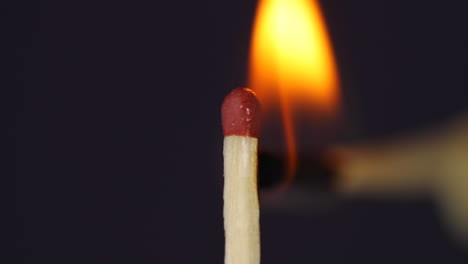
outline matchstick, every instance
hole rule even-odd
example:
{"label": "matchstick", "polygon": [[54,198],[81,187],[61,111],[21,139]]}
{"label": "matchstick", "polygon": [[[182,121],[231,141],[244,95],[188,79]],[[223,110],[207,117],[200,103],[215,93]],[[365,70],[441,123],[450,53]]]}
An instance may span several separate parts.
{"label": "matchstick", "polygon": [[[425,193],[435,191],[442,186],[440,181],[449,180],[448,172],[459,167],[458,163],[467,164],[466,158],[468,154],[468,119],[457,119],[456,122],[452,122],[438,129],[381,142],[374,142],[365,144],[342,146],[330,151],[331,156],[338,157],[337,168],[338,180],[336,186],[339,191],[350,194],[372,193],[393,195]],[[459,170],[468,173],[464,168]],[[453,172],[449,174],[459,174]]]}
{"label": "matchstick", "polygon": [[222,124],[224,136],[224,216],[225,242],[225,264],[260,264],[260,242],[259,219],[259,208],[257,182],[257,150],[258,142],[260,105],[253,90],[245,88],[237,88],[227,95],[222,106]]}
{"label": "matchstick", "polygon": [[[342,197],[357,196],[363,196],[379,198],[395,198],[400,199],[430,197],[439,205],[441,216],[456,239],[468,248],[468,116],[457,119],[435,129],[389,140],[348,145],[337,146],[317,156],[309,156],[299,155],[297,170],[294,181],[285,193],[270,202],[263,200],[265,208],[278,210],[295,210],[322,206],[325,201],[332,202],[337,193]],[[279,185],[284,178],[284,167],[286,158],[265,153],[259,153],[259,178],[260,188],[274,188]]]}
{"label": "matchstick", "polygon": [[463,117],[451,122],[441,128],[425,134],[419,134],[390,142],[386,143],[375,143],[366,145],[341,147],[333,152],[342,158],[337,167],[337,182],[336,187],[339,192],[349,195],[356,195],[367,194],[393,196],[402,196],[426,194],[432,195],[441,206],[441,210],[454,235],[468,246],[468,117]]}

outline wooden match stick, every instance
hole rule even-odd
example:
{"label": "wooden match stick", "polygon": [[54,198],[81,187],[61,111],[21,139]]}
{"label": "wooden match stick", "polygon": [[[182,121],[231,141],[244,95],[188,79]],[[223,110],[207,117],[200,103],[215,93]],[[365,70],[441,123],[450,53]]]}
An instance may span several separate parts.
{"label": "wooden match stick", "polygon": [[225,97],[222,107],[222,124],[224,136],[224,216],[225,242],[225,264],[260,264],[259,205],[257,183],[257,152],[260,117],[260,105],[254,92],[246,88],[237,88]]}
{"label": "wooden match stick", "polygon": [[340,147],[331,151],[331,155],[336,155],[340,161],[337,168],[338,180],[336,186],[340,192],[351,194],[371,193],[395,195],[425,193],[435,191],[440,188],[440,180],[448,180],[450,175],[446,175],[451,168],[459,167],[455,162],[466,164],[466,160],[459,161],[458,157],[466,158],[468,151],[468,118],[452,122],[440,128],[386,141]]}
{"label": "wooden match stick", "polygon": [[396,196],[422,194],[432,194],[441,206],[442,212],[454,235],[468,247],[468,116],[454,120],[438,129],[425,134],[419,134],[386,143],[378,143],[363,145],[342,147],[334,151],[334,155],[344,157],[337,168],[338,180],[336,186],[339,191],[348,195],[371,194]]}

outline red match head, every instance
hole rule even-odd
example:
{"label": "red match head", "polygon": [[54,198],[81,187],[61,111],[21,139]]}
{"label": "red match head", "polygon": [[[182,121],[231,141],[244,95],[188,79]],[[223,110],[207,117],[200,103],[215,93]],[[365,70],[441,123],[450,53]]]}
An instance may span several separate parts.
{"label": "red match head", "polygon": [[260,104],[253,90],[246,88],[236,88],[227,95],[224,100],[222,106],[222,124],[224,136],[228,136],[232,135],[253,137],[257,138],[259,136],[260,128]]}

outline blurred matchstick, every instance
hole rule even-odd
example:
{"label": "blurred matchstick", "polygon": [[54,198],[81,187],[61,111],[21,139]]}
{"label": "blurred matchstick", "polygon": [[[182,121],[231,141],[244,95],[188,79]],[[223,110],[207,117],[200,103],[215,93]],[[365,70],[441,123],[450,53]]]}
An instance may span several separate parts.
{"label": "blurred matchstick", "polygon": [[[373,197],[409,198],[425,196],[432,196],[439,205],[443,217],[454,235],[462,242],[468,243],[468,116],[453,121],[437,129],[405,136],[398,139],[394,139],[383,142],[372,142],[334,147],[324,153],[311,156],[299,155],[297,174],[289,190],[271,203],[265,204],[267,208],[285,210],[304,207],[317,207],[338,197],[362,196]],[[259,158],[259,168],[260,186],[267,189],[272,188],[280,182],[284,176],[285,166],[284,158],[273,156],[263,152]]]}
{"label": "blurred matchstick", "polygon": [[253,91],[246,88],[237,88],[227,95],[222,106],[222,122],[224,137],[224,217],[225,239],[225,264],[260,264],[259,206],[257,184],[257,152],[260,117],[260,105]]}
{"label": "blurred matchstick", "polygon": [[453,232],[460,241],[468,242],[468,116],[451,122],[440,128],[427,133],[410,136],[384,143],[378,143],[340,147],[330,151],[330,155],[338,158],[336,190],[344,195],[357,195],[368,194],[407,197],[408,195],[431,194],[441,206],[442,213]]}

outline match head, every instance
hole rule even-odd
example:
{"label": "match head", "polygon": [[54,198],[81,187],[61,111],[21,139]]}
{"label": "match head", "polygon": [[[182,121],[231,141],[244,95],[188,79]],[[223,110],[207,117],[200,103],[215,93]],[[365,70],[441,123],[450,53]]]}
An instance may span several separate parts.
{"label": "match head", "polygon": [[236,88],[227,95],[224,100],[222,106],[222,124],[224,136],[229,136],[233,135],[240,136],[245,136],[257,138],[259,136],[260,128],[260,104],[253,90],[246,88]]}

